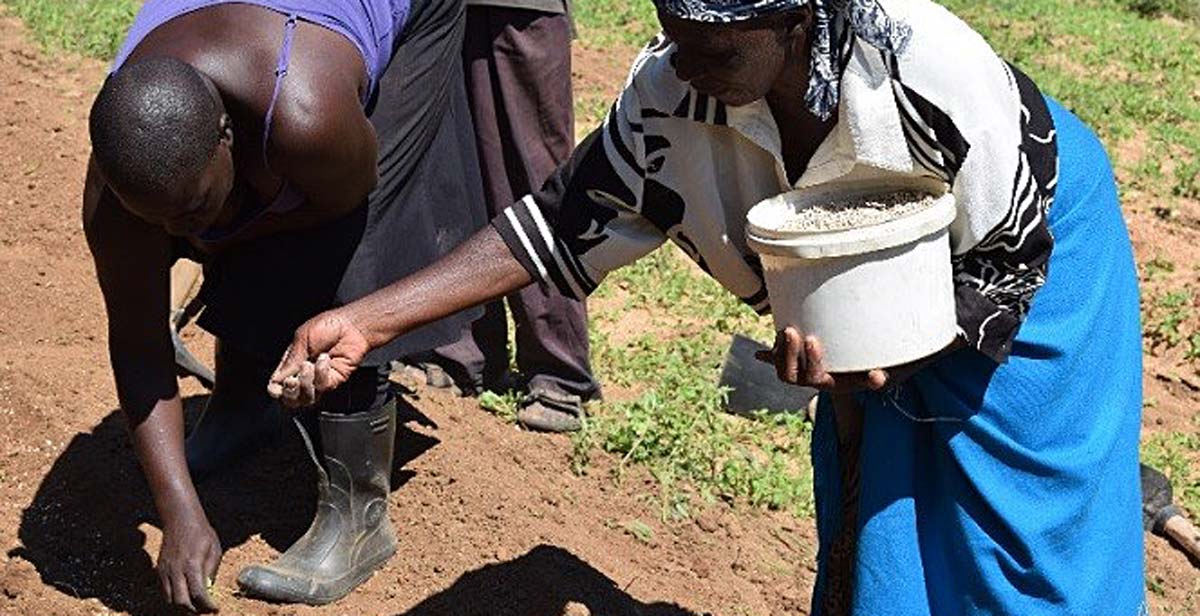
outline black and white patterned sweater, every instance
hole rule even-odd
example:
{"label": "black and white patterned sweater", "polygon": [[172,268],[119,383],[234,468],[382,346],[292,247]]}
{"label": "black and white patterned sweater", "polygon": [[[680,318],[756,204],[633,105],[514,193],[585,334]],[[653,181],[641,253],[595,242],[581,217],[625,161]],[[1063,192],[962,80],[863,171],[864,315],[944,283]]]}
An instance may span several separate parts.
{"label": "black and white patterned sweater", "polygon": [[676,47],[660,34],[637,57],[626,85],[601,127],[591,134],[539,192],[526,196],[492,221],[514,254],[535,278],[579,299],[592,292],[606,274],[645,255],[670,239],[732,293],[761,313],[770,311],[759,258],[746,246],[744,228],[746,211],[761,200],[784,191],[867,175],[922,175],[944,179],[956,196],[958,213],[950,229],[959,328],[968,343],[997,362],[1006,361],[1013,339],[1036,291],[1043,285],[1053,242],[1047,222],[1057,179],[1057,148],[1052,120],[1043,97],[1029,78],[999,58],[981,37],[948,11],[928,0],[886,0],[881,3],[890,15],[911,25],[914,34],[906,50],[895,57],[853,38],[840,42],[844,63],[837,123],[794,186],[787,181],[778,130],[765,100],[734,109],[698,92],[676,77],[671,60]]}

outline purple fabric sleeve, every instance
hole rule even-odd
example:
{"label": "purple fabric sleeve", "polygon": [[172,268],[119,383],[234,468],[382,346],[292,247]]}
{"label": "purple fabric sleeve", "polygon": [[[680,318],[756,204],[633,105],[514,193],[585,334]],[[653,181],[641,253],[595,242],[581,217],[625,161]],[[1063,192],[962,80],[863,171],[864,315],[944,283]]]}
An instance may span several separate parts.
{"label": "purple fabric sleeve", "polygon": [[379,80],[391,57],[395,42],[402,33],[410,11],[410,0],[362,0],[354,3],[342,0],[148,0],[139,12],[110,70],[116,72],[137,46],[152,30],[174,18],[193,11],[221,4],[235,3],[255,5],[322,26],[343,35],[359,49],[363,58],[370,86],[364,101],[375,91]]}

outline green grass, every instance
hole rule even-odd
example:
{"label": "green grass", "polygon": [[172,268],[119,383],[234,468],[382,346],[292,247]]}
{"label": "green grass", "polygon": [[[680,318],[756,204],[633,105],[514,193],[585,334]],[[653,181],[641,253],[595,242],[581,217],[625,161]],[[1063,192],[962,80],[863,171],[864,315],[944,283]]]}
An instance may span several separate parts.
{"label": "green grass", "polygon": [[11,12],[25,21],[38,42],[51,51],[64,51],[106,60],[115,56],[125,32],[141,4],[139,0],[1,0]]}
{"label": "green grass", "polygon": [[576,0],[572,5],[572,9],[581,42],[594,47],[605,48],[616,46],[628,49],[642,46],[658,32],[658,24],[653,3],[649,0]]}
{"label": "green grass", "polygon": [[[636,392],[631,399],[600,405],[575,440],[574,467],[585,473],[596,449],[612,454],[617,461],[612,472],[619,479],[634,465],[648,469],[659,485],[657,500],[663,518],[686,517],[700,505],[717,500],[808,514],[812,507],[811,476],[807,453],[810,431],[801,413],[761,415],[754,419],[733,416],[721,410],[724,393],[717,384],[721,362],[733,333],[744,333],[763,340],[770,336],[770,322],[735,300],[711,280],[694,272],[675,247],[667,246],[607,279],[598,295],[611,309],[597,314],[592,336],[594,368],[604,384]],[[625,331],[629,314],[646,315],[641,334],[617,343],[615,333]]]}
{"label": "green grass", "polygon": [[1062,101],[1090,125],[1113,151],[1120,142],[1141,132],[1148,146],[1147,154],[1125,186],[1158,196],[1200,197],[1197,177],[1200,164],[1200,96],[1200,27],[1193,23],[1172,23],[1145,17],[1129,9],[1130,0],[994,0],[987,2],[948,0],[943,3],[978,30],[1005,57],[1030,74],[1046,92]]}

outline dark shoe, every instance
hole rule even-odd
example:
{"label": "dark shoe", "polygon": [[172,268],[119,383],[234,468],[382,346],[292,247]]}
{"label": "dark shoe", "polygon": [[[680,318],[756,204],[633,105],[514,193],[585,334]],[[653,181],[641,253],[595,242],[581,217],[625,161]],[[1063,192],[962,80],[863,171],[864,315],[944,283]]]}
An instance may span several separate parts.
{"label": "dark shoe", "polygon": [[192,480],[198,484],[220,470],[229,466],[276,442],[284,434],[285,416],[277,403],[267,403],[257,410],[214,404],[211,400],[187,436],[185,443],[185,455]]}
{"label": "dark shoe", "polygon": [[525,428],[538,431],[557,433],[575,432],[581,429],[584,413],[581,397],[539,388],[530,391],[523,401],[517,415],[518,422]]}
{"label": "dark shoe", "polygon": [[340,599],[366,580],[396,552],[397,542],[387,514],[387,508],[396,422],[394,401],[375,411],[350,415],[318,413],[315,429],[300,428],[318,472],[318,501],[316,515],[308,531],[272,564],[248,566],[238,576],[239,587],[247,595],[278,602],[323,605]]}
{"label": "dark shoe", "polygon": [[420,362],[413,364],[397,362],[393,362],[393,373],[396,373],[400,383],[407,388],[416,391],[418,383],[434,389],[447,390],[459,397],[475,397],[482,393],[482,388],[477,385],[471,385],[464,387],[462,383],[450,375],[444,368],[437,364],[426,362]]}
{"label": "dark shoe", "polygon": [[440,365],[429,363],[424,363],[419,365],[418,369],[424,373],[426,386],[437,389],[449,390],[456,395],[463,396],[465,391]]}
{"label": "dark shoe", "polygon": [[[268,396],[262,384],[270,374],[271,368],[257,358],[218,341],[215,356],[217,383],[200,417],[188,434],[185,444],[185,455],[193,481],[198,483],[216,472],[247,457],[263,447],[274,443],[285,433],[286,419],[279,405]],[[181,348],[176,337],[176,351]]]}

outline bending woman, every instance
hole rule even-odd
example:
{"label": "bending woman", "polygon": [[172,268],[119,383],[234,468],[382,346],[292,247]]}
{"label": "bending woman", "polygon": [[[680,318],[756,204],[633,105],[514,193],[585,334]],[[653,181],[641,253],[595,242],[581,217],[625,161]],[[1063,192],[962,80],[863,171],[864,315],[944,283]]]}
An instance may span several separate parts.
{"label": "bending woman", "polygon": [[290,403],[302,404],[347,378],[364,352],[413,327],[536,281],[579,297],[593,290],[605,274],[672,240],[730,292],[762,313],[770,309],[759,261],[744,243],[744,214],[755,202],[787,190],[864,177],[922,176],[940,179],[955,193],[959,212],[950,229],[959,339],[937,356],[908,366],[857,374],[828,374],[822,367],[820,342],[790,329],[779,335],[772,355],[782,380],[825,389],[812,443],[820,550],[812,613],[829,616],[995,614],[1136,616],[1144,611],[1137,454],[1140,417],[1141,348],[1135,267],[1108,160],[1094,134],[947,10],[927,0],[712,0],[656,0],[663,32],[635,61],[629,82],[606,119],[541,191],[520,200],[446,259],[363,300],[317,317],[300,328],[269,389]]}

